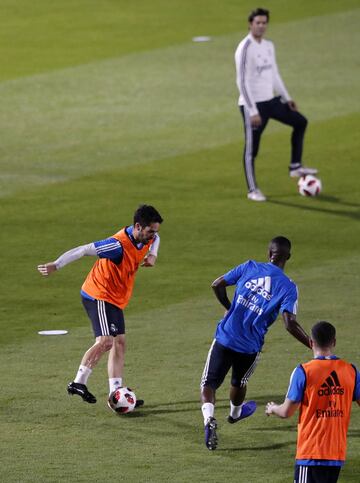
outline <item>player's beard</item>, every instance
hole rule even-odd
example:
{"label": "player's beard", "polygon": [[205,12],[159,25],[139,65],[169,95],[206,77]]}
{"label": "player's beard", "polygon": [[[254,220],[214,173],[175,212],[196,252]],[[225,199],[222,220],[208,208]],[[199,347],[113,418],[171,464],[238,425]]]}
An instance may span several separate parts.
{"label": "player's beard", "polygon": [[138,238],[140,242],[140,243],[147,244],[151,241],[153,237],[152,236],[148,237],[144,235],[141,233],[140,233]]}

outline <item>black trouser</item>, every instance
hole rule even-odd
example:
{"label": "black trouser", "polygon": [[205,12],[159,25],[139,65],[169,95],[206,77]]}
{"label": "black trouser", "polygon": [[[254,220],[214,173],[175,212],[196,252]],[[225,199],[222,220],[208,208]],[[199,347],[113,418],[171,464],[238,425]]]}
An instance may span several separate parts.
{"label": "black trouser", "polygon": [[210,386],[213,390],[217,390],[221,385],[230,369],[232,367],[231,385],[235,387],[246,387],[248,380],[255,370],[260,356],[260,352],[256,353],[240,353],[224,346],[215,340],[214,340],[210,348],[202,376],[201,383],[201,387]]}
{"label": "black trouser", "polygon": [[338,479],[341,468],[340,466],[309,466],[295,465],[294,483],[337,483]]}
{"label": "black trouser", "polygon": [[280,122],[293,127],[291,139],[291,156],[290,167],[295,168],[300,166],[302,161],[303,140],[307,124],[307,120],[303,115],[296,111],[292,111],[287,104],[282,103],[279,96],[268,101],[256,103],[256,105],[262,120],[262,124],[255,128],[251,127],[249,111],[242,106],[240,108],[244,123],[245,143],[243,160],[246,179],[249,191],[255,190],[257,187],[254,168],[254,162],[259,150],[261,135],[270,119],[274,119]]}

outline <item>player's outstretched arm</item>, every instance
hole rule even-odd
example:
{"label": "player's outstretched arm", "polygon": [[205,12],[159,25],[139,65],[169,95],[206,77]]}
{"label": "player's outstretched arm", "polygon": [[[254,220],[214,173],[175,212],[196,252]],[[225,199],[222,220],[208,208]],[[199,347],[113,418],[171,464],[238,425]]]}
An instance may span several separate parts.
{"label": "player's outstretched arm", "polygon": [[280,405],[277,404],[273,402],[268,402],[266,406],[265,412],[266,416],[275,415],[281,418],[287,418],[292,416],[300,405],[300,403],[294,402],[287,398],[285,398],[284,402]]}
{"label": "player's outstretched arm", "polygon": [[283,314],[283,318],[286,330],[294,337],[306,346],[306,347],[311,348],[310,341],[309,337],[304,330],[296,320],[296,316],[290,312],[284,311]]}
{"label": "player's outstretched arm", "polygon": [[231,303],[227,295],[226,287],[228,285],[224,278],[224,276],[220,276],[213,282],[211,286],[214,292],[216,297],[221,304],[227,309],[225,310],[229,310],[231,306]]}
{"label": "player's outstretched arm", "polygon": [[41,275],[45,276],[49,276],[52,273],[57,270],[55,262],[49,262],[49,263],[38,265],[37,268]]}
{"label": "player's outstretched arm", "polygon": [[89,244],[80,246],[72,249],[68,251],[63,254],[55,261],[44,264],[40,264],[37,268],[41,275],[46,276],[50,275],[57,270],[70,263],[84,256],[96,256],[97,254],[96,249],[94,243]]}

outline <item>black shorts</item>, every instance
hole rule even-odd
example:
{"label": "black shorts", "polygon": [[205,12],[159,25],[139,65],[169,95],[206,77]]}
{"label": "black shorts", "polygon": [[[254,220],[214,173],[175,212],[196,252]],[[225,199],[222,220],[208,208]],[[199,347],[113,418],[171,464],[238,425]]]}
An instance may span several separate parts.
{"label": "black shorts", "polygon": [[338,479],[341,468],[341,466],[307,466],[295,464],[295,468],[294,483],[337,483]]}
{"label": "black shorts", "polygon": [[104,336],[117,336],[125,333],[125,323],[122,309],[108,302],[100,300],[91,300],[82,296],[82,303],[91,321],[95,337]]}
{"label": "black shorts", "polygon": [[240,353],[226,347],[214,340],[209,350],[201,381],[201,387],[208,386],[215,390],[222,384],[230,368],[232,368],[231,385],[237,387],[242,387],[246,386],[250,377],[253,373],[255,369],[261,352],[252,354]]}

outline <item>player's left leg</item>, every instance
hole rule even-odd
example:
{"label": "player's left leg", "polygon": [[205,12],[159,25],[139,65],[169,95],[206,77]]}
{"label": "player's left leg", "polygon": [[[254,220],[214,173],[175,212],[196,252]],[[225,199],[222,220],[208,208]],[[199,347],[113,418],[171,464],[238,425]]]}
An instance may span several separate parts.
{"label": "player's left leg", "polygon": [[249,354],[238,353],[234,351],[233,357],[230,396],[230,413],[228,417],[228,422],[232,424],[250,416],[256,411],[256,405],[255,401],[249,401],[244,403],[247,387],[248,380],[255,370],[258,361],[261,353]]}
{"label": "player's left leg", "polygon": [[[122,387],[123,383],[123,378],[125,358],[126,346],[126,342],[125,333],[121,333],[113,337],[113,342],[110,352],[109,350],[108,363],[109,391],[109,395],[118,388]],[[145,400],[141,399],[136,399],[136,407],[143,406]],[[126,327],[121,323],[117,325],[119,332],[124,332]],[[112,409],[110,405],[110,409]]]}
{"label": "player's left leg", "polygon": [[304,137],[308,122],[307,120],[300,112],[290,109],[287,103],[281,102],[280,97],[275,97],[271,103],[271,113],[270,117],[284,124],[291,126],[293,129],[291,137],[291,158],[289,168],[289,173],[292,177],[305,175],[306,174],[317,174],[317,169],[305,167],[302,164],[302,158]]}
{"label": "player's left leg", "polygon": [[119,334],[114,337],[112,346],[109,352],[108,361],[109,392],[110,394],[117,389],[122,386],[123,373],[124,367],[126,344],[125,334]]}
{"label": "player's left leg", "polygon": [[[109,392],[109,396],[115,391],[121,387],[122,387],[124,367],[125,358],[126,346],[125,334],[121,334],[114,337],[112,347],[109,352],[108,361]],[[136,399],[136,407],[142,406],[144,404],[144,400],[140,399]],[[108,401],[108,406],[112,411],[113,409]]]}

